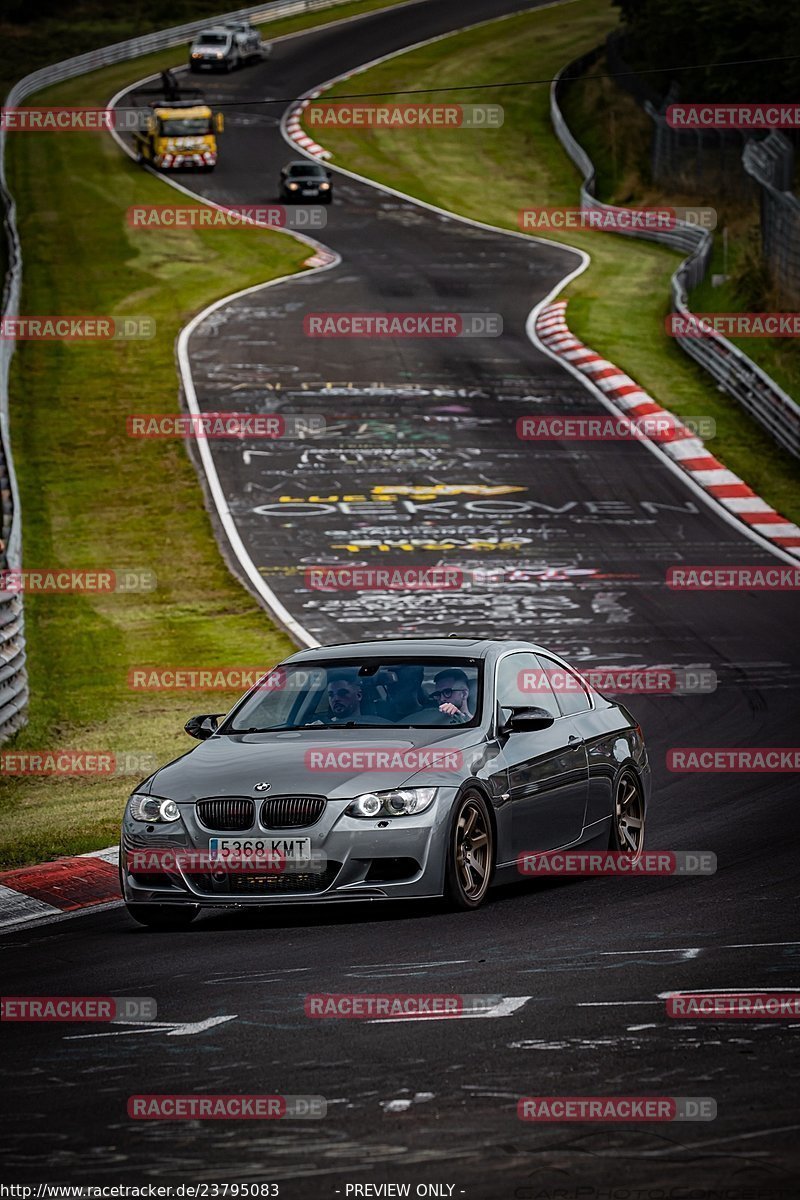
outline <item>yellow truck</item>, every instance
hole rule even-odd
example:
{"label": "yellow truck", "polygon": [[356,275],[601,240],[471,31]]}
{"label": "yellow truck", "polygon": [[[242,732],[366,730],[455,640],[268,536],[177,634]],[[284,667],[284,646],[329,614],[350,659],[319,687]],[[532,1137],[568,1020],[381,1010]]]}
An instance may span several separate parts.
{"label": "yellow truck", "polygon": [[222,113],[212,113],[201,92],[190,97],[166,98],[149,102],[150,112],[133,136],[138,162],[166,171],[189,169],[212,171],[216,165],[218,156],[217,135],[222,132],[224,125]]}

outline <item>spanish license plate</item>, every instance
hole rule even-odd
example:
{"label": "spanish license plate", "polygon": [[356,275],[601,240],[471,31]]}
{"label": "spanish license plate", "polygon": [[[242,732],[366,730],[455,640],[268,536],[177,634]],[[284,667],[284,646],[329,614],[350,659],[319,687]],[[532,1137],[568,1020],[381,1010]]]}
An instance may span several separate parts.
{"label": "spanish license plate", "polygon": [[210,838],[209,843],[209,851],[212,857],[223,857],[227,855],[248,857],[255,856],[281,855],[287,861],[307,860],[311,858],[311,839],[307,837],[290,838],[282,837],[272,838]]}

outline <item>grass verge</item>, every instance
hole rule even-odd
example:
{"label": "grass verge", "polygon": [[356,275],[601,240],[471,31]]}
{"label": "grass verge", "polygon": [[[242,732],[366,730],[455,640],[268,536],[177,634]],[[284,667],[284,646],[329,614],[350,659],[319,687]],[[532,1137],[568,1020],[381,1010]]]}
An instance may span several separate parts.
{"label": "grass verge", "polygon": [[[449,37],[380,64],[325,93],[325,101],[344,91],[398,92],[411,87],[422,90],[417,100],[502,103],[506,115],[502,130],[310,129],[345,167],[450,210],[506,228],[517,229],[520,208],[577,204],[579,177],[553,133],[549,115],[549,84],[458,93],[459,85],[500,84],[508,80],[548,79],[574,58],[600,43],[619,18],[608,0],[573,0],[565,5],[522,14]],[[596,231],[569,231],[567,236],[551,235],[591,253],[591,268],[568,286],[570,328],[587,344],[625,369],[666,407],[682,417],[713,417],[718,435],[710,444],[711,451],[789,519],[800,520],[800,466],[730,399],[664,334],[664,320],[669,310],[669,280],[681,256],[659,246]],[[637,148],[629,151],[620,139],[620,161],[629,169]],[[450,94],[425,93],[425,88],[452,87]]]}
{"label": "grass verge", "polygon": [[[213,300],[238,289],[302,269],[309,248],[279,233],[257,230],[132,230],[125,221],[129,205],[165,202],[173,194],[162,181],[138,169],[104,133],[10,137],[7,164],[16,201],[24,264],[22,313],[148,315],[158,323],[154,340],[110,343],[20,343],[13,361],[11,387],[12,444],[20,485],[26,567],[152,569],[158,578],[157,591],[138,594],[26,596],[26,617],[32,701],[29,724],[5,750],[64,748],[121,753],[153,753],[164,763],[192,746],[181,728],[188,714],[227,709],[238,693],[139,692],[128,689],[128,671],[138,665],[268,667],[293,647],[223,566],[194,469],[181,442],[133,441],[126,435],[125,416],[133,412],[178,412],[174,340],[190,316]],[[122,806],[135,777],[0,778],[0,866],[15,866],[108,845],[116,839]],[[155,69],[164,55],[154,55],[60,85],[36,97],[38,103],[101,105],[131,78]]]}

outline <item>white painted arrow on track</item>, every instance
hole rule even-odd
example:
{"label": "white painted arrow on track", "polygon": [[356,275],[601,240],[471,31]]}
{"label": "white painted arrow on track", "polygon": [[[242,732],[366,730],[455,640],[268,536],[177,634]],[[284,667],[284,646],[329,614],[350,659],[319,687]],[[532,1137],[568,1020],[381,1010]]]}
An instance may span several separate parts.
{"label": "white painted arrow on track", "polygon": [[532,997],[526,996],[518,997],[504,997],[496,1004],[484,1010],[468,1011],[457,1013],[440,1013],[371,1019],[368,1023],[384,1024],[410,1021],[455,1020],[492,1018],[509,1016],[522,1007]]}
{"label": "white painted arrow on track", "polygon": [[166,1036],[191,1036],[202,1032],[217,1025],[236,1019],[237,1014],[206,1018],[208,1019],[196,1022],[128,1022],[120,1021],[113,1024],[136,1024],[137,1028],[124,1030],[118,1029],[103,1032],[79,1035],[69,1035],[63,1040],[81,1040],[89,1038],[116,1036],[126,1036],[156,1032],[166,1032]]}

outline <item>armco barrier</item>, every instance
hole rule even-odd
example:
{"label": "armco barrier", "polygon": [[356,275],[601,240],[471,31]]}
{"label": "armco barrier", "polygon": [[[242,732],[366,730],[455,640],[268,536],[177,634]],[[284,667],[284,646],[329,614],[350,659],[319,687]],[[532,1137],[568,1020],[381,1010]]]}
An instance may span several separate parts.
{"label": "armco barrier", "polygon": [[[196,33],[216,22],[235,19],[248,19],[255,24],[294,15],[337,7],[349,0],[274,0],[270,3],[239,9],[214,18],[210,17],[114,44],[42,68],[22,78],[10,90],[4,102],[7,107],[16,106],[41,89],[91,71],[186,42]],[[19,594],[0,592],[0,744],[26,723],[28,684],[25,662],[24,620],[22,598]],[[22,556],[20,510],[9,435],[9,370],[15,342],[0,339],[0,484],[2,516],[0,567],[20,568]],[[0,129],[0,188],[8,253],[8,269],[2,296],[2,316],[18,316],[22,269],[21,250],[15,222],[15,203],[8,189],[5,168],[5,130]]]}
{"label": "armco barrier", "polygon": [[[769,432],[776,441],[796,457],[800,457],[800,406],[759,367],[732,343],[721,335],[714,334],[704,337],[685,337],[676,339],[680,348],[711,374],[718,384]],[[705,277],[714,241],[710,232],[681,222],[678,228],[662,230],[620,230],[624,235],[657,241],[687,253],[671,279],[672,310],[685,317],[691,316],[687,301],[688,292]],[[580,197],[582,209],[612,212],[615,207],[604,203],[595,197],[596,173],[590,158],[571,133],[561,112],[560,103],[567,77],[579,76],[600,57],[605,49],[601,46],[569,64],[556,77],[551,85],[550,100],[551,119],[559,141],[582,175]]]}

